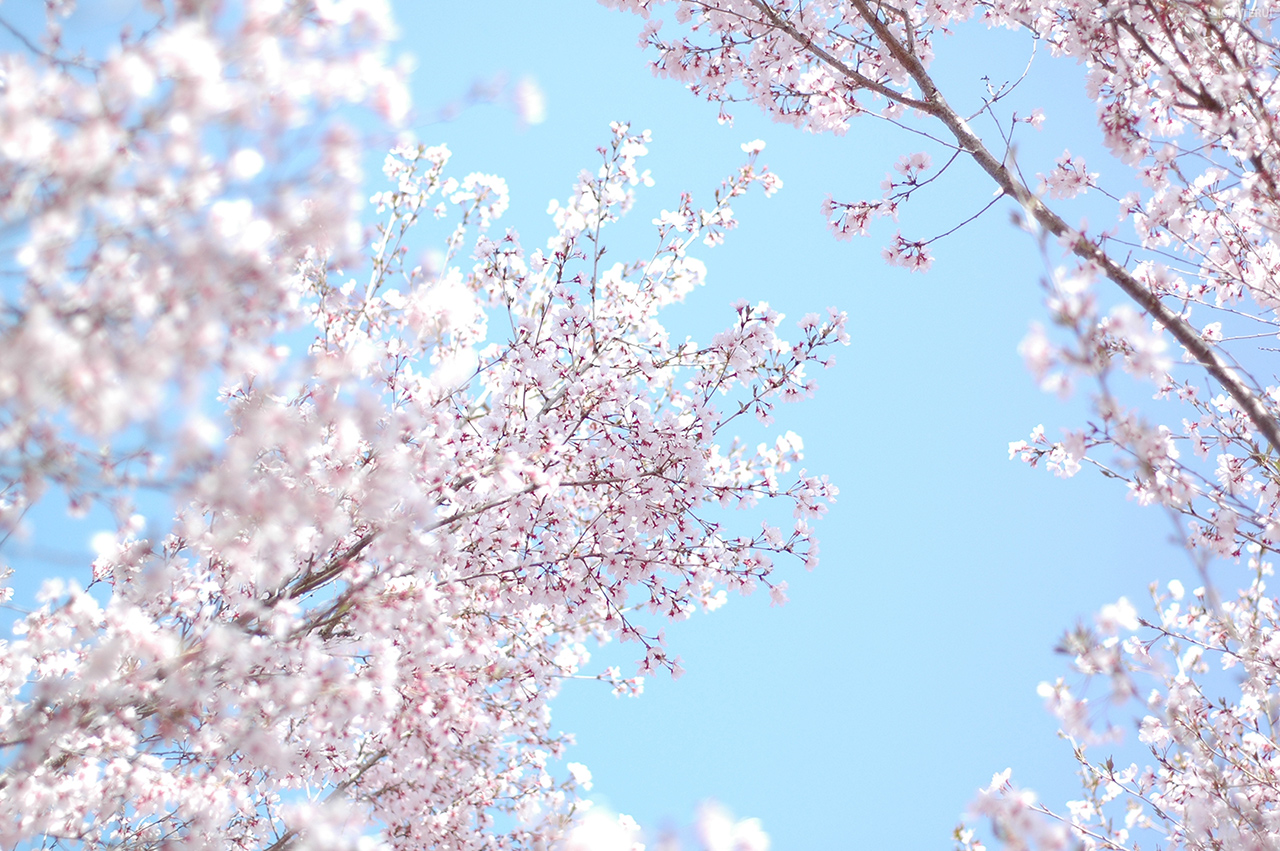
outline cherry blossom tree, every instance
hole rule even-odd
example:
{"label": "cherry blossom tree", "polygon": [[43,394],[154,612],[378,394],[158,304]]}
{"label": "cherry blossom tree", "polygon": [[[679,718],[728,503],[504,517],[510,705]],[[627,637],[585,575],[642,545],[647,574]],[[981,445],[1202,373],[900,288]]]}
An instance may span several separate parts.
{"label": "cherry blossom tree", "polygon": [[[601,0],[647,18],[640,37],[657,73],[683,82],[692,92],[720,105],[722,118],[744,101],[782,122],[817,133],[844,133],[857,121],[880,118],[919,132],[929,150],[904,153],[886,178],[880,198],[827,200],[822,210],[837,239],[868,233],[876,219],[896,218],[955,163],[968,161],[988,178],[995,199],[975,199],[979,213],[1002,202],[1045,251],[1049,330],[1037,324],[1021,347],[1028,366],[1045,389],[1068,393],[1082,379],[1090,389],[1094,418],[1055,441],[1041,428],[1010,446],[1010,456],[1070,477],[1087,465],[1125,484],[1129,497],[1170,513],[1204,584],[1188,592],[1179,581],[1152,588],[1156,614],[1144,619],[1126,599],[1103,608],[1094,627],[1079,627],[1061,645],[1081,675],[1107,682],[1112,711],[1062,680],[1040,688],[1079,760],[1084,795],[1061,812],[1045,807],[1001,772],[973,805],[999,842],[1011,848],[1272,848],[1280,835],[1280,760],[1275,729],[1280,707],[1280,644],[1276,599],[1266,592],[1280,530],[1280,388],[1274,360],[1280,262],[1280,138],[1277,134],[1277,7],[1269,2],[1178,0],[920,0]],[[964,116],[953,104],[972,93],[930,72],[945,37],[982,24],[1019,31],[1052,56],[1083,64],[1086,96],[1096,103],[1097,130],[1113,158],[1097,172],[1068,149],[1030,180],[1031,163],[1014,158],[1017,140],[1045,120],[1042,109],[1012,107],[1013,84],[991,83],[974,114]],[[1111,208],[1127,225],[1106,230],[1068,225],[1069,201],[1084,194]],[[888,262],[916,271],[928,269],[934,240],[898,234],[883,249]],[[1118,762],[1111,755],[1125,724],[1110,719],[1123,711],[1137,718],[1147,766]],[[976,831],[962,826],[955,837],[962,848],[982,847]],[[1210,575],[1214,559],[1246,568],[1222,567]]]}
{"label": "cherry blossom tree", "polygon": [[[548,703],[566,676],[594,676],[626,694],[642,687],[634,671],[590,672],[588,644],[618,638],[638,643],[640,673],[680,670],[658,626],[761,586],[785,600],[774,558],[817,562],[810,527],[836,489],[797,467],[803,442],[791,431],[753,449],[730,438],[741,419],[771,422],[776,404],[812,393],[811,369],[847,338],[839,312],[803,317],[794,343],[781,338],[783,317],[765,305],[738,304],[726,328],[705,345],[671,340],[659,316],[705,278],[694,247],[719,243],[735,223],[731,203],[756,185],[769,195],[781,182],[757,161],[762,143],[744,144],[745,162],[701,209],[686,194],[656,221],[652,252],[631,262],[605,262],[606,240],[650,177],[638,166],[649,137],[615,123],[595,163],[551,211],[550,237],[531,250],[495,224],[510,204],[505,181],[491,174],[450,175],[448,149],[404,142],[391,151],[370,205],[361,203],[359,163],[368,140],[347,112],[368,107],[393,125],[408,109],[399,71],[385,57],[392,29],[385,5],[371,0],[145,2],[142,17],[101,52],[69,46],[61,26],[73,3],[49,0],[42,34],[0,17],[19,49],[0,56],[0,212],[4,220],[5,310],[0,326],[0,547],[41,531],[31,509],[65,497],[73,515],[108,510],[119,528],[100,540],[89,583],[47,578],[31,610],[6,586],[2,597],[20,613],[0,657],[0,846],[97,849],[546,848],[564,837],[591,777],[580,765],[557,777],[565,740],[552,729]],[[759,826],[709,809],[700,820],[707,848],[764,848]],[[791,507],[787,528],[725,512],[767,502]],[[143,495],[158,491],[173,517],[144,516]]]}

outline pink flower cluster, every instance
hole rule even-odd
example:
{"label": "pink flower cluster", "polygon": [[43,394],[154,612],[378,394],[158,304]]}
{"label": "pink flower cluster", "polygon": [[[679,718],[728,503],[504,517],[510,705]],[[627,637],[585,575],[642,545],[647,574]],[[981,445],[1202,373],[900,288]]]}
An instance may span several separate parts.
{"label": "pink flower cluster", "polygon": [[[729,202],[758,184],[768,194],[781,182],[756,162],[760,142],[704,209],[685,198],[650,256],[608,267],[597,262],[647,174],[637,168],[649,138],[617,123],[600,160],[551,211],[551,236],[529,252],[515,232],[495,229],[509,202],[506,182],[490,174],[448,175],[448,149],[405,144],[386,158],[387,188],[371,198],[380,223],[365,236],[354,211],[361,140],[333,110],[368,102],[394,121],[406,108],[398,78],[380,62],[391,23],[377,2],[147,3],[153,26],[125,36],[102,62],[67,55],[57,25],[71,4],[50,2],[47,35],[26,54],[0,57],[0,207],[16,243],[9,261],[16,278],[0,328],[0,546],[49,488],[65,489],[79,511],[102,499],[117,513],[119,530],[98,535],[91,587],[51,580],[0,648],[0,844],[96,849],[534,849],[557,843],[573,820],[586,769],[555,777],[567,739],[552,731],[548,703],[565,677],[593,677],[635,694],[643,682],[616,670],[589,674],[589,644],[616,638],[638,642],[640,670],[680,672],[658,626],[762,585],[786,599],[773,559],[817,563],[810,527],[837,489],[800,468],[802,441],[790,432],[753,450],[726,439],[743,415],[769,421],[778,403],[806,397],[815,387],[805,368],[830,362],[829,348],[848,341],[842,313],[804,321],[793,343],[781,337],[783,316],[765,305],[741,305],[710,344],[671,343],[658,315],[704,278],[692,246],[718,243],[735,222]],[[785,502],[795,514],[787,528],[738,522],[719,509]],[[137,516],[134,497],[142,486],[162,488],[176,509],[171,522]],[[218,406],[184,418],[166,411],[218,381]],[[730,847],[762,848],[758,829],[730,825]],[[421,266],[408,260],[434,242],[443,249]]]}

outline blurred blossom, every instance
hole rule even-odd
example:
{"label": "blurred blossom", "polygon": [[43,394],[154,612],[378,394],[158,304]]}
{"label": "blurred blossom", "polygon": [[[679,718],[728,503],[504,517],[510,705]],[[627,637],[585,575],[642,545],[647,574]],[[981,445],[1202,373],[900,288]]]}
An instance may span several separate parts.
{"label": "blurred blossom", "polygon": [[515,86],[513,92],[513,103],[522,124],[530,126],[540,124],[546,120],[546,95],[535,79],[530,76],[525,76]]}

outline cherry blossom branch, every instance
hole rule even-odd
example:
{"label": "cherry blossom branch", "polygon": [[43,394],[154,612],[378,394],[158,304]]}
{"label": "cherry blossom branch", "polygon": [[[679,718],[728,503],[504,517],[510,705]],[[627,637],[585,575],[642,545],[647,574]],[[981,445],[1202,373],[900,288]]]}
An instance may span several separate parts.
{"label": "cherry blossom branch", "polygon": [[[919,59],[880,19],[865,0],[848,0],[851,5],[921,89],[924,99],[901,102],[936,118],[946,126],[962,149],[990,176],[1004,193],[1018,202],[1039,225],[1055,236],[1069,240],[1070,250],[1082,259],[1094,264],[1133,301],[1171,333],[1174,337],[1238,403],[1274,451],[1280,452],[1280,427],[1257,396],[1201,337],[1200,333],[1093,242],[1072,229],[1021,182],[1006,165],[994,156],[961,116],[951,107]],[[775,25],[821,61],[856,84],[877,91],[883,87],[866,86],[864,77],[819,47],[784,21],[762,0],[751,0]]]}
{"label": "cherry blossom branch", "polygon": [[929,112],[929,103],[911,97],[864,76],[837,59],[780,15],[764,0],[750,0],[751,4],[763,14],[771,26],[785,33],[808,51],[825,63],[839,71],[859,87],[878,93],[896,103],[915,109]]}
{"label": "cherry blossom branch", "polygon": [[[340,801],[347,791],[359,781],[362,776],[391,753],[389,749],[383,748],[362,762],[353,774],[334,786],[322,805]],[[266,847],[263,851],[283,851],[292,846],[300,836],[300,829],[291,827],[270,845]]]}

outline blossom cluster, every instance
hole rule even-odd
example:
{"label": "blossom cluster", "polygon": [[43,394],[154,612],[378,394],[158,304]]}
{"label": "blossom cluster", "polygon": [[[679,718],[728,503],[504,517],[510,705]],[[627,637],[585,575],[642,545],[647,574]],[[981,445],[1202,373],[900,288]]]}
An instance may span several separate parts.
{"label": "blossom cluster", "polygon": [[[725,807],[713,801],[706,801],[698,809],[694,826],[699,848],[703,851],[769,851],[771,841],[756,818],[736,820]],[[644,851],[646,845],[638,840],[642,834],[639,825],[629,816],[611,814],[602,809],[591,807],[566,838],[565,851]],[[661,838],[657,847],[667,851],[678,851],[682,846],[678,836],[667,832]]]}
{"label": "blossom cluster", "polygon": [[[321,246],[339,260],[357,255],[359,227],[352,205],[358,198],[361,138],[342,118],[339,106],[362,104],[394,122],[404,116],[409,101],[400,74],[383,60],[392,25],[385,2],[288,3],[248,0],[234,17],[217,13],[224,3],[191,0],[170,10],[159,3],[99,59],[64,47],[62,21],[76,4],[49,0],[44,37],[22,34],[29,48],[0,55],[0,220],[5,226],[5,311],[0,320],[0,528],[12,529],[49,486],[62,488],[81,512],[100,499],[114,500],[119,517],[129,517],[128,489],[160,478],[152,442],[122,437],[128,426],[151,428],[181,401],[190,376],[260,369],[276,357],[265,343],[297,297],[288,273],[309,247]],[[319,141],[303,149],[295,144],[304,135]]]}
{"label": "blossom cluster", "polygon": [[[848,342],[843,313],[804,318],[791,342],[783,338],[783,316],[765,304],[735,306],[728,326],[707,344],[671,341],[658,314],[706,278],[690,247],[718,243],[736,222],[730,203],[756,185],[770,194],[781,182],[757,161],[763,143],[745,144],[746,161],[701,209],[688,197],[657,225],[658,249],[633,263],[602,264],[611,228],[632,206],[649,137],[616,123],[599,160],[549,212],[551,236],[531,251],[498,223],[511,202],[505,181],[489,174],[450,175],[448,148],[405,143],[386,158],[387,188],[371,197],[379,224],[364,231],[354,204],[361,139],[329,111],[345,102],[371,104],[394,121],[406,108],[396,73],[381,61],[391,22],[378,2],[216,3],[147,4],[152,26],[125,37],[100,64],[63,48],[58,24],[72,4],[51,1],[44,40],[3,61],[0,116],[2,214],[18,236],[7,258],[17,273],[0,327],[0,548],[32,505],[61,487],[79,512],[104,499],[117,514],[118,531],[98,535],[89,586],[50,578],[0,649],[0,845],[88,849],[534,849],[558,843],[572,825],[589,772],[555,767],[570,740],[552,728],[549,703],[566,677],[591,677],[636,694],[643,680],[617,669],[591,673],[589,646],[616,638],[637,642],[639,673],[680,671],[659,626],[763,585],[785,600],[774,559],[817,563],[811,525],[837,493],[825,478],[800,469],[803,441],[790,431],[754,450],[731,438],[740,418],[770,421],[778,405],[813,393],[809,368],[831,362],[830,347]],[[759,827],[708,816],[710,847],[765,847]],[[791,507],[788,526],[744,524],[722,510],[768,502]],[[160,490],[175,510],[171,520],[140,516],[135,498],[143,486]],[[187,417],[166,413],[173,400],[203,408]],[[220,383],[216,406],[199,390]],[[0,599],[15,598],[5,569]]]}
{"label": "blossom cluster", "polygon": [[[1247,560],[1252,579],[1233,599],[1219,599],[1210,586],[1189,590],[1177,579],[1151,589],[1156,615],[1147,620],[1125,598],[1100,610],[1092,627],[1081,626],[1066,635],[1061,646],[1086,684],[1075,688],[1061,680],[1039,688],[1079,761],[1083,795],[1059,815],[1010,782],[1010,772],[1001,772],[974,804],[974,815],[989,819],[1009,847],[1111,849],[1153,845],[1169,848],[1268,848],[1275,834],[1277,752],[1273,729],[1280,662],[1276,657],[1279,608],[1265,588],[1273,569],[1256,547]],[[1101,747],[1113,748],[1123,731],[1108,718],[1112,711],[1137,709],[1137,738],[1151,761],[1122,763],[1093,754]],[[971,829],[957,829],[958,848],[976,849],[984,846]],[[1106,682],[1106,694],[1098,701],[1087,696],[1087,684],[1095,678]]]}

